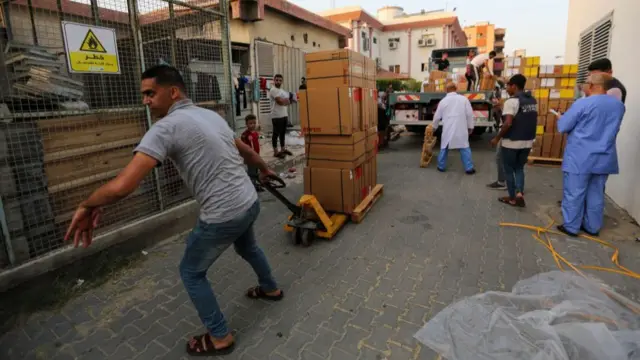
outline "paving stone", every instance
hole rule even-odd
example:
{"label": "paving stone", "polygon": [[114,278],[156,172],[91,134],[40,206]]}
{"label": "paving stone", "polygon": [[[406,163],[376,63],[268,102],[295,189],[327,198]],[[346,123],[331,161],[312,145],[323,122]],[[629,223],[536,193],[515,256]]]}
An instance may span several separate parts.
{"label": "paving stone", "polygon": [[[515,211],[496,202],[501,193],[487,190],[485,186],[495,175],[495,152],[485,146],[486,141],[472,142],[477,175],[465,176],[460,161],[452,156],[447,173],[420,168],[415,161],[421,146],[419,137],[403,137],[378,156],[379,182],[384,184],[384,194],[361,224],[348,224],[332,241],[318,241],[309,248],[294,247],[281,227],[289,211],[268,193],[260,194],[261,214],[255,225],[256,238],[268,257],[278,282],[285,290],[285,300],[278,302],[256,301],[245,298],[245,290],[257,282],[248,264],[232,250],[226,251],[210,269],[209,276],[230,328],[238,330],[236,352],[224,358],[229,360],[298,359],[318,360],[383,359],[435,359],[437,354],[417,342],[413,336],[429,319],[457,299],[488,290],[508,290],[519,280],[540,272],[555,269],[553,258],[527,231],[498,227],[500,221],[545,225],[549,222],[540,215],[561,196],[561,172],[555,169],[527,168],[527,188],[531,190],[527,209]],[[182,240],[150,248],[143,265],[124,272],[103,286],[89,290],[58,310],[36,313],[15,329],[0,336],[0,358],[30,359],[40,353],[48,359],[83,358],[185,360],[184,340],[204,330],[180,280],[178,266],[185,246]],[[609,253],[595,244],[553,236],[552,241],[557,250],[576,263],[610,267]],[[640,295],[640,284],[615,274],[595,273],[626,296]],[[619,242],[623,265],[640,272],[640,257],[633,244]],[[289,199],[298,199],[302,191],[301,176],[282,191]],[[132,296],[145,283],[152,284],[143,290],[143,296]],[[38,339],[38,354],[31,339]]]}

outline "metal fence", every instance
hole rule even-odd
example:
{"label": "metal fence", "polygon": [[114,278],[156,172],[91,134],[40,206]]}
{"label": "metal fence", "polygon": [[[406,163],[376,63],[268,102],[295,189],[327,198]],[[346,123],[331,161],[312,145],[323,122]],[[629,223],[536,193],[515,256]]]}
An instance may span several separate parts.
{"label": "metal fence", "polygon": [[[193,0],[1,0],[0,44],[0,201],[0,268],[21,264],[64,246],[63,235],[77,205],[93,191],[114,177],[131,158],[133,149],[153,121],[141,101],[139,90],[141,71],[156,64],[171,64],[180,70],[186,82],[189,95],[198,105],[217,111],[233,125],[231,58],[227,15],[228,1]],[[107,232],[131,222],[164,211],[188,200],[190,196],[172,164],[167,162],[146,179],[139,189],[121,202],[106,209],[100,232]]]}

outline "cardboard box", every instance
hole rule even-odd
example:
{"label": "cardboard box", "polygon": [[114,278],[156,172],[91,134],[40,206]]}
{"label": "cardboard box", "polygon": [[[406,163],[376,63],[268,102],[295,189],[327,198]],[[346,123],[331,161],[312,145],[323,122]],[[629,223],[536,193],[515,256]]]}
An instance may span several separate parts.
{"label": "cardboard box", "polygon": [[551,151],[553,142],[554,134],[545,133],[542,137],[542,157],[546,157],[547,158],[551,157]]}
{"label": "cardboard box", "polygon": [[549,108],[548,104],[549,100],[548,98],[539,98],[541,99],[536,99],[538,103],[538,115],[541,116],[541,115],[544,116],[548,113],[549,109]]}
{"label": "cardboard box", "polygon": [[506,59],[506,63],[508,68],[518,68],[523,65],[524,65],[523,59],[520,57],[510,57]]}
{"label": "cardboard box", "polygon": [[573,99],[575,95],[575,91],[572,89],[553,89],[550,91],[549,98],[552,99]]}
{"label": "cardboard box", "polygon": [[340,50],[322,51],[305,54],[307,87],[309,88],[336,87],[362,87],[366,85],[365,78],[365,58],[362,54],[345,49]]}
{"label": "cardboard box", "polygon": [[576,85],[576,78],[562,78],[563,79],[560,79],[562,89],[563,88],[574,89]]}
{"label": "cardboard box", "polygon": [[541,65],[539,68],[539,77],[542,78],[553,78],[554,76],[554,66],[552,65]]}
{"label": "cardboard box", "polygon": [[[375,60],[371,58],[365,56],[364,58],[365,62],[365,71],[364,78],[367,80],[372,80],[374,81],[374,83],[377,78],[377,65]],[[371,86],[366,86],[369,87]]]}
{"label": "cardboard box", "polygon": [[538,77],[539,71],[539,67],[537,66],[526,66],[524,70],[524,76],[527,77]]}
{"label": "cardboard box", "polygon": [[366,157],[367,159],[373,156],[377,155],[379,138],[378,137],[377,127],[372,127],[366,131],[366,146],[365,144]]}
{"label": "cardboard box", "polygon": [[553,138],[550,153],[550,157],[555,158],[562,158],[563,154],[562,155],[563,134],[559,133],[555,133],[554,135],[553,133]]}
{"label": "cardboard box", "polygon": [[530,156],[538,156],[538,157],[542,155],[542,147],[543,137],[540,133],[540,135],[536,135],[532,149],[530,153]]}
{"label": "cardboard box", "polygon": [[540,79],[531,77],[528,77],[525,86],[525,90],[531,90],[538,89],[539,87],[539,85]]}
{"label": "cardboard box", "polygon": [[362,91],[360,88],[342,87],[334,87],[332,88],[311,88],[299,91],[299,110],[302,132],[306,134],[339,135],[350,135],[361,130],[361,109]]}
{"label": "cardboard box", "polygon": [[560,100],[554,100],[550,99],[549,102],[549,109],[552,109],[557,111],[561,111],[560,108]]}
{"label": "cardboard box", "polygon": [[546,116],[543,114],[539,113],[537,119],[537,125],[540,126],[544,127],[546,123]]}
{"label": "cardboard box", "polygon": [[556,131],[556,127],[557,119],[555,115],[551,114],[547,114],[546,117],[545,129],[545,133],[555,133]]}
{"label": "cardboard box", "polygon": [[548,89],[534,89],[532,92],[532,96],[538,100],[543,99],[547,99],[549,98],[550,90]]}
{"label": "cardboard box", "polygon": [[525,65],[528,66],[539,66],[540,64],[540,57],[538,56],[534,57],[525,57]]}
{"label": "cardboard box", "polygon": [[377,90],[373,89],[363,89],[362,90],[361,113],[362,114],[360,127],[362,130],[366,130],[377,125]]}
{"label": "cardboard box", "polygon": [[369,157],[363,165],[364,171],[365,180],[366,196],[371,192],[373,188],[377,183],[377,156],[373,156]]}
{"label": "cardboard box", "polygon": [[366,147],[366,132],[357,132],[350,136],[328,135],[313,135],[305,137],[305,152],[307,159],[307,166],[312,167],[317,167],[329,169],[353,169],[359,166],[365,161]]}
{"label": "cardboard box", "polygon": [[366,196],[367,189],[365,185],[365,181],[363,168],[359,167],[355,169],[330,169],[305,167],[304,172],[304,190],[305,194],[314,195],[322,206],[325,211],[346,213],[347,214],[351,213]]}

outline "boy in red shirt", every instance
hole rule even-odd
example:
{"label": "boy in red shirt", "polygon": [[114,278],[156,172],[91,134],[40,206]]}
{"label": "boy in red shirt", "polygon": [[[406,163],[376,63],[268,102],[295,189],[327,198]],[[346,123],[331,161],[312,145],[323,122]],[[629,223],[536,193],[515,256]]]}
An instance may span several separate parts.
{"label": "boy in red shirt", "polygon": [[[259,134],[256,130],[257,124],[257,119],[255,115],[250,114],[245,117],[246,129],[241,136],[241,140],[250,147],[258,154],[260,153]],[[257,181],[258,177],[258,168],[248,165],[247,170],[249,175],[252,179],[255,187],[258,192],[264,191]]]}

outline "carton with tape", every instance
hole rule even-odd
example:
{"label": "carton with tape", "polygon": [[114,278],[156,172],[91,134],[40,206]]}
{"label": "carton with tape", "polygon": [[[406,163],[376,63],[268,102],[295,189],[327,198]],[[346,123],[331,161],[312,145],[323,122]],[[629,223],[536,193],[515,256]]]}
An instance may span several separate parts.
{"label": "carton with tape", "polygon": [[325,211],[350,214],[366,196],[368,189],[365,184],[364,168],[361,166],[354,169],[331,169],[312,167],[305,167],[304,172],[304,190],[305,194],[314,195]]}
{"label": "carton with tape", "polygon": [[362,107],[360,103],[362,99],[362,89],[358,88],[344,87],[335,87],[331,88],[311,88],[299,91],[299,112],[302,130],[304,134],[333,135],[350,135],[361,130],[361,115]]}
{"label": "carton with tape", "polygon": [[335,87],[364,87],[367,83],[365,78],[367,70],[365,68],[365,58],[362,54],[346,49],[338,50],[324,51],[309,53],[305,54],[307,87],[312,88]]}
{"label": "carton with tape", "polygon": [[349,136],[327,135],[313,135],[305,137],[305,151],[307,159],[307,166],[312,167],[318,167],[332,169],[353,169],[361,165],[365,160],[367,144],[365,132],[357,132]]}

